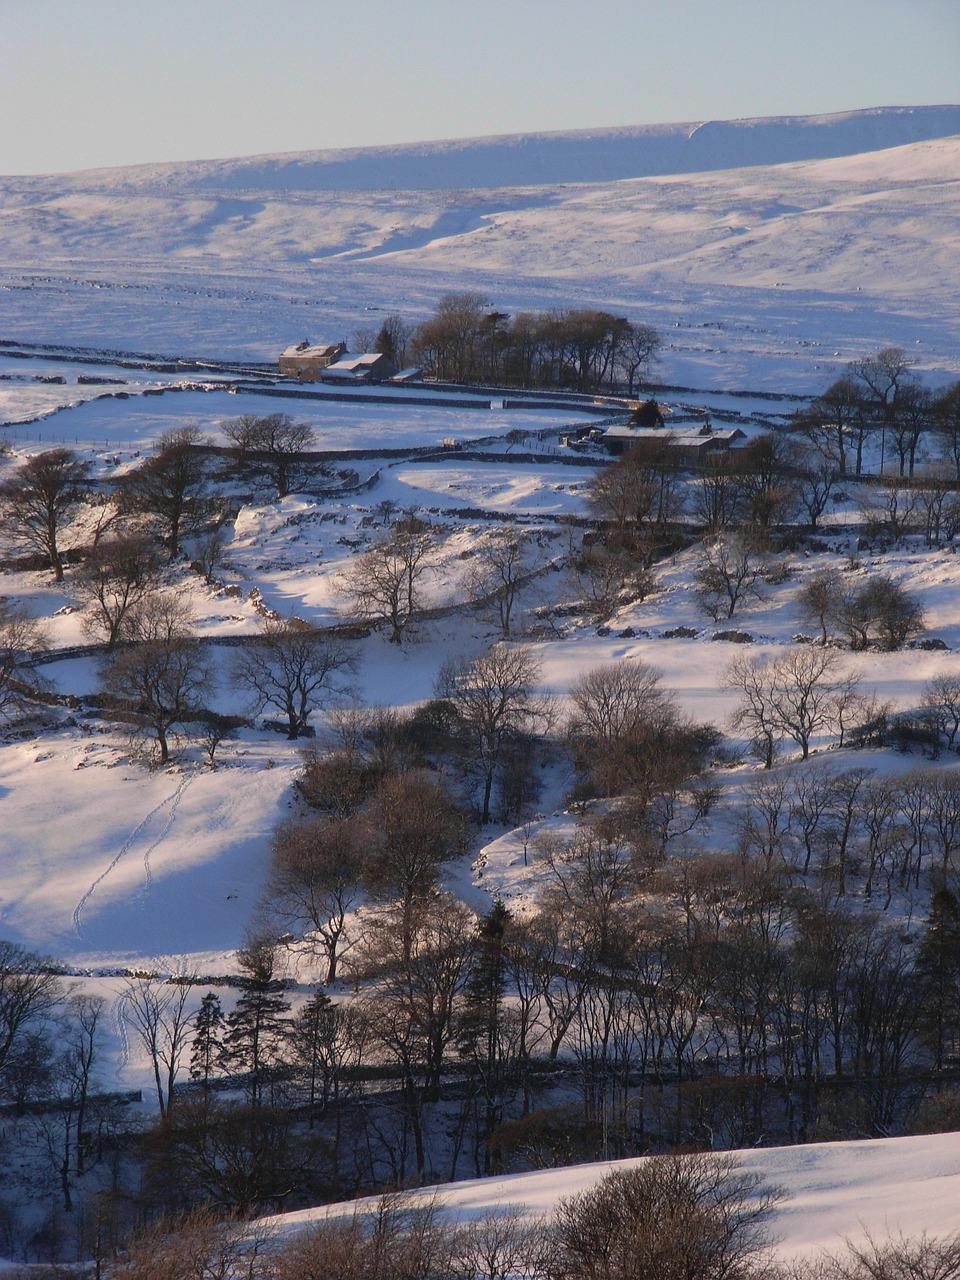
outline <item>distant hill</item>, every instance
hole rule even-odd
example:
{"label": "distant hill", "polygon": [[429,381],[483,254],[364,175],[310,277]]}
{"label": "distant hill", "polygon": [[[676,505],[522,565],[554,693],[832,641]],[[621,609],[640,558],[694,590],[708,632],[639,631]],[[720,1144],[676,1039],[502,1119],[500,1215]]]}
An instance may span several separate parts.
{"label": "distant hill", "polygon": [[448,291],[476,290],[507,311],[594,303],[673,331],[660,368],[666,382],[780,388],[817,383],[851,359],[885,345],[907,346],[939,381],[955,377],[960,334],[960,106],[879,109],[825,116],[654,126],[173,164],[0,179],[0,297],[4,335],[121,348],[136,334],[136,348],[271,360],[292,340],[305,336],[343,338],[373,325],[377,312],[396,310],[415,323]]}
{"label": "distant hill", "polygon": [[[879,108],[823,115],[698,122],[564,132],[524,134],[346,150],[322,150],[235,159],[140,166],[63,175],[67,189],[113,189],[193,192],[257,190],[290,191],[364,191],[470,189],[594,182],[775,164],[852,155],[960,134],[960,105]],[[32,186],[31,179],[21,179],[17,185]]]}

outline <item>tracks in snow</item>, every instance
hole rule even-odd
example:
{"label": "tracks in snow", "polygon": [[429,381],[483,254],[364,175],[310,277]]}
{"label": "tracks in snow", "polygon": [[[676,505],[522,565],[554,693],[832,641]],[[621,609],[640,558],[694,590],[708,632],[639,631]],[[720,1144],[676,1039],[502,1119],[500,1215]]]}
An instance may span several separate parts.
{"label": "tracks in snow", "polygon": [[150,858],[157,846],[165,839],[173,824],[183,794],[195,775],[187,774],[179,783],[173,793],[158,804],[145,816],[126,839],[118,852],[106,868],[92,883],[81,898],[73,912],[73,926],[78,937],[82,937],[81,918],[85,906],[98,887],[117,866],[142,835],[159,813],[169,806],[164,826],[160,832],[145,849],[143,857],[146,891],[152,886],[153,880]]}

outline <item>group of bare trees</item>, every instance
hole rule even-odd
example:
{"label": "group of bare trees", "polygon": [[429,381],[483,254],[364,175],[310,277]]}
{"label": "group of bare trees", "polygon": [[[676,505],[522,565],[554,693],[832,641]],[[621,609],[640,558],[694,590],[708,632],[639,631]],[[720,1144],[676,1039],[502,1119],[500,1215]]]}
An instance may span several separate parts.
{"label": "group of bare trees", "polygon": [[[18,465],[0,487],[0,516],[3,532],[12,544],[33,555],[53,571],[55,581],[63,581],[66,558],[86,560],[104,541],[143,544],[151,539],[163,546],[172,560],[180,554],[182,539],[209,525],[216,516],[211,484],[223,471],[223,461],[207,443],[198,428],[189,425],[163,434],[145,462],[123,474],[113,486],[93,486],[90,463],[65,447],[44,451]],[[234,445],[224,458],[231,472],[250,478],[265,477],[278,498],[286,495],[293,480],[304,473],[307,449],[314,439],[313,430],[282,413],[260,417],[248,415],[224,424],[224,432]]]}
{"label": "group of bare trees", "polygon": [[820,629],[822,643],[826,644],[832,636],[839,636],[853,651],[864,651],[873,644],[887,651],[896,651],[923,629],[924,611],[920,601],[906,589],[900,580],[887,573],[877,573],[866,576],[825,571],[814,575],[803,586],[798,594],[798,602],[803,616],[810,621],[815,621]]}
{"label": "group of bare trees", "polygon": [[890,347],[850,365],[846,372],[799,414],[797,424],[843,477],[864,474],[864,452],[868,441],[875,442],[879,452],[879,471],[884,472],[889,458],[895,459],[898,476],[914,476],[920,456],[929,442],[935,441],[941,455],[955,467],[955,478],[960,480],[960,420],[957,412],[959,383],[937,394],[918,381],[912,371],[914,361],[900,348]]}
{"label": "group of bare trees", "polygon": [[565,309],[544,313],[522,312],[513,317],[490,308],[489,301],[479,293],[446,294],[438,303],[433,316],[415,328],[408,343],[411,354],[436,378],[456,382],[484,382],[525,387],[562,387],[584,392],[625,385],[630,396],[657,354],[661,342],[655,328],[598,309]]}
{"label": "group of bare trees", "polygon": [[740,700],[733,718],[733,727],[745,731],[767,769],[771,768],[779,742],[789,739],[798,747],[803,761],[808,758],[812,741],[818,734],[829,732],[836,735],[841,746],[845,734],[877,714],[873,702],[859,693],[859,673],[844,669],[836,650],[810,646],[798,646],[770,659],[747,656],[735,658],[724,673],[723,685],[739,693]]}
{"label": "group of bare trees", "polygon": [[[911,834],[918,777],[893,786],[865,771],[813,772],[763,783],[743,808],[738,853],[651,861],[648,827],[587,825],[571,839],[541,843],[535,851],[543,885],[522,919],[497,907],[481,922],[448,895],[417,897],[413,913],[398,899],[387,899],[349,954],[350,973],[363,981],[363,996],[352,1003],[341,1068],[333,1065],[346,1128],[363,1134],[364,1176],[438,1176],[437,1160],[469,1160],[478,1174],[491,1167],[628,1154],[652,1143],[750,1144],[769,1131],[795,1139],[853,1131],[892,1132],[904,1123],[960,1027],[960,919],[954,893],[942,889],[934,906],[924,951],[882,917],[845,904],[843,888],[856,866],[866,867],[876,899],[916,883],[917,867],[957,877],[956,847],[946,856],[933,833],[922,855]],[[575,1065],[576,1097],[564,1092],[558,1113],[541,1063],[562,1059]],[[347,1064],[365,1060],[386,1064],[396,1092],[368,1088]],[[937,780],[926,778],[922,804],[930,833],[944,826]],[[453,1141],[438,1144],[433,1126],[442,1114]],[[803,885],[805,860],[812,856],[813,884]]]}

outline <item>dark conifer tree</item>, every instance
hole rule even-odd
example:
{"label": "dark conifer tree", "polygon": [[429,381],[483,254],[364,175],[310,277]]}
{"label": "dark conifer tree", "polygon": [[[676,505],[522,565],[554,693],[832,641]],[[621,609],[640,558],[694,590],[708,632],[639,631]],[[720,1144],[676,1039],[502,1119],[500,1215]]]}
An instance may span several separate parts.
{"label": "dark conifer tree", "polygon": [[221,1060],[229,1070],[246,1075],[250,1103],[256,1107],[262,1102],[264,1087],[274,1079],[281,1063],[283,1046],[289,1035],[290,1024],[288,1016],[290,1005],[284,994],[284,981],[277,976],[276,944],[263,941],[254,941],[239,952],[238,959],[245,972],[242,982],[243,992],[231,1014],[227,1016]]}
{"label": "dark conifer tree", "polygon": [[940,1077],[947,1057],[956,1055],[960,1039],[960,901],[950,889],[941,886],[932,895],[928,928],[919,948],[917,967],[921,985],[920,1020],[921,1032],[933,1055],[935,1076]]}
{"label": "dark conifer tree", "polygon": [[221,1049],[221,1037],[225,1021],[220,999],[214,992],[207,992],[202,999],[194,1023],[194,1032],[190,1062],[190,1074],[192,1079],[200,1081],[205,1090],[209,1088],[210,1080],[220,1057]]}
{"label": "dark conifer tree", "polygon": [[491,1172],[491,1156],[488,1145],[490,1135],[503,1118],[505,1102],[507,1054],[505,1042],[503,1001],[507,977],[505,945],[512,915],[498,898],[488,913],[479,921],[471,973],[466,988],[458,1040],[461,1056],[472,1062],[476,1075],[475,1099],[478,1104],[476,1143],[477,1171],[486,1174]]}

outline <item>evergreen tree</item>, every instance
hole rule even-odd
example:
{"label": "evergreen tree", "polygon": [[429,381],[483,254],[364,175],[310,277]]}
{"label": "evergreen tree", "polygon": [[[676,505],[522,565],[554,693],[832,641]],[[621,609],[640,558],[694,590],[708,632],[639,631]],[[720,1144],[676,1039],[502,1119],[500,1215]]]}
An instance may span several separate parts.
{"label": "evergreen tree", "polygon": [[397,363],[397,354],[395,338],[390,325],[386,321],[381,328],[374,344],[374,350],[386,356],[395,364]]}
{"label": "evergreen tree", "polygon": [[264,1086],[273,1079],[282,1060],[282,1051],[289,1034],[290,1024],[288,1016],[290,1005],[284,994],[284,981],[276,976],[277,964],[276,944],[257,939],[238,953],[238,960],[245,973],[241,981],[243,992],[231,1014],[227,1016],[221,1060],[229,1070],[247,1075],[250,1103],[256,1107],[262,1101]]}
{"label": "evergreen tree", "polygon": [[199,1080],[206,1091],[209,1087],[210,1079],[219,1059],[221,1050],[221,1037],[225,1019],[219,997],[213,992],[207,992],[202,999],[194,1023],[194,1032],[190,1062],[190,1075],[192,1079]]}
{"label": "evergreen tree", "polygon": [[477,1112],[476,1159],[478,1173],[491,1173],[488,1139],[502,1119],[505,1101],[507,1052],[504,1040],[503,1000],[506,983],[506,961],[505,944],[512,916],[501,900],[497,899],[488,914],[479,921],[471,971],[466,987],[458,1039],[461,1056],[472,1061],[476,1074],[476,1100],[482,1109]]}
{"label": "evergreen tree", "polygon": [[921,1034],[934,1056],[934,1069],[937,1076],[941,1076],[947,1056],[956,1056],[960,1039],[960,902],[955,894],[946,887],[939,887],[932,895],[928,928],[919,948],[917,967],[921,985],[920,1016]]}
{"label": "evergreen tree", "polygon": [[[346,1005],[333,1003],[323,990],[318,990],[300,1009],[293,1021],[291,1029],[291,1043],[296,1063],[308,1090],[309,1124],[312,1129],[316,1118],[340,1101],[347,1073],[361,1064],[365,1038],[362,1018],[356,1009]],[[335,1144],[339,1134],[339,1117],[337,1117]]]}

